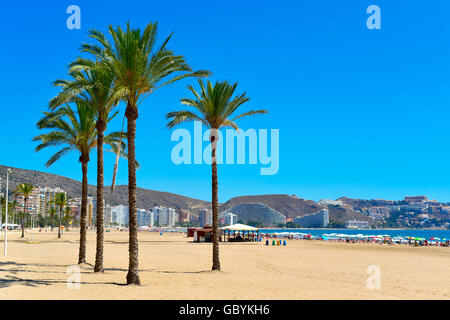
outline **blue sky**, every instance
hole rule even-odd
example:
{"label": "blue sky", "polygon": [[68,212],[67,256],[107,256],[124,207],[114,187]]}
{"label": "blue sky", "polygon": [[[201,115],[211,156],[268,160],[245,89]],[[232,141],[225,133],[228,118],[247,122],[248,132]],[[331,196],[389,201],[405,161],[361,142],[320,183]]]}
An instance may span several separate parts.
{"label": "blue sky", "polygon": [[[2,99],[0,132],[3,139],[0,164],[58,174],[81,180],[81,168],[76,154],[68,155],[48,169],[43,165],[52,154],[51,150],[35,153],[32,137],[38,134],[35,124],[58,89],[51,87],[52,80],[65,77],[67,64],[79,55],[78,46],[88,40],[87,33],[91,27],[106,31],[108,24],[123,25],[129,20],[133,26],[144,27],[148,22],[159,21],[161,40],[174,31],[169,47],[177,53],[183,54],[194,69],[207,69],[213,72],[212,80],[239,81],[238,91],[246,91],[251,100],[242,110],[266,108],[270,114],[240,121],[242,129],[280,129],[280,169],[276,176],[260,176],[260,165],[219,165],[219,198],[221,202],[238,195],[284,193],[315,200],[340,197],[400,199],[407,195],[423,194],[440,201],[450,201],[450,47],[449,2],[444,0],[425,3],[421,1],[216,1],[88,1],[74,0],[52,2],[23,1],[3,3],[0,18],[2,48],[0,56]],[[175,143],[170,141],[171,131],[165,127],[164,114],[180,108],[179,98],[189,96],[186,85],[195,81],[187,80],[157,91],[142,103],[137,126],[137,156],[142,166],[138,173],[138,186],[210,200],[211,171],[208,165],[174,165],[169,157]],[[381,7],[381,30],[368,30],[366,9],[371,3]],[[66,8],[74,3],[81,8],[81,30],[68,30]],[[114,155],[106,154],[105,184],[110,185]],[[126,160],[119,165],[118,184],[127,184]],[[96,184],[95,152],[89,167],[89,183]],[[122,121],[118,119],[109,128],[119,129]]]}

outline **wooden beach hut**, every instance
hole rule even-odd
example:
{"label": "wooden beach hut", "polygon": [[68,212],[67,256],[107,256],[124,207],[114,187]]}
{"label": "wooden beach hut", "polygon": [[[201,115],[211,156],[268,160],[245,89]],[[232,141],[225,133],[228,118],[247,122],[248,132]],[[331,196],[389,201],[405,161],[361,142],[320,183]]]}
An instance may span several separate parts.
{"label": "wooden beach hut", "polygon": [[193,230],[193,234],[194,242],[210,242],[212,241],[213,227],[209,225],[206,225],[202,228],[195,228],[197,229]]}

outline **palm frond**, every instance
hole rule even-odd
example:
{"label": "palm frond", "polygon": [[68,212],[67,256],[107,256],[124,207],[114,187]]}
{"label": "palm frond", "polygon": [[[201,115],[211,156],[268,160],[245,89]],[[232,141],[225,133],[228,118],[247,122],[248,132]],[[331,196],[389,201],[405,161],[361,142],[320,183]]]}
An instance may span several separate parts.
{"label": "palm frond", "polygon": [[249,111],[237,116],[231,118],[238,108],[250,100],[245,93],[240,94],[233,97],[237,87],[237,83],[231,84],[226,81],[221,82],[217,81],[214,85],[209,81],[205,82],[199,79],[198,82],[200,89],[198,93],[193,86],[189,85],[187,87],[190,92],[195,96],[195,99],[187,98],[181,98],[181,104],[189,106],[196,110],[199,114],[186,110],[171,112],[166,115],[166,119],[170,121],[166,124],[170,128],[187,121],[201,121],[207,127],[213,129],[219,129],[223,127],[231,127],[238,131],[239,129],[235,121],[240,118],[257,114],[267,113],[267,110],[261,110]]}

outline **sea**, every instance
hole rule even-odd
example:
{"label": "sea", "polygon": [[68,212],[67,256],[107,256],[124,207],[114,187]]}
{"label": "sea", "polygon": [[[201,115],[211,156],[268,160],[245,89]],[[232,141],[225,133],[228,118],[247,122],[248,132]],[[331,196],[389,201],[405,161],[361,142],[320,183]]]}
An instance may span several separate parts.
{"label": "sea", "polygon": [[429,239],[435,237],[442,239],[450,239],[450,230],[414,229],[304,229],[284,228],[282,229],[260,229],[260,232],[267,233],[279,233],[283,232],[302,233],[310,234],[313,236],[320,236],[324,234],[329,234],[333,233],[342,234],[354,235],[358,234],[367,235],[388,235],[392,237],[400,236],[403,237],[409,236],[410,237],[416,237]]}

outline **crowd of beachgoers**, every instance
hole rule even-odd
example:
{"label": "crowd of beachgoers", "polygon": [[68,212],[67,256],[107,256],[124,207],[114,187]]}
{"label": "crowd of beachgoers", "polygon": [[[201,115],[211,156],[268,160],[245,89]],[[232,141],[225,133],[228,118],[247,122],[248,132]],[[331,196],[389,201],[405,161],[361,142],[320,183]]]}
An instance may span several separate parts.
{"label": "crowd of beachgoers", "polygon": [[262,232],[260,236],[267,238],[282,238],[287,239],[310,240],[319,240],[336,242],[357,243],[368,243],[391,244],[403,244],[415,246],[435,246],[450,247],[450,239],[434,237],[428,239],[419,237],[401,236],[381,235],[346,234],[340,233],[334,233],[318,235],[313,235],[305,233],[290,232],[266,233]]}
{"label": "crowd of beachgoers", "polygon": [[[281,239],[304,240],[318,240],[335,242],[356,243],[362,243],[395,244],[401,244],[415,246],[431,246],[450,247],[450,239],[445,238],[433,237],[429,238],[405,236],[377,235],[350,234],[338,233],[334,233],[315,235],[298,232],[265,232],[260,230],[258,235],[256,234],[252,235],[254,238],[259,237],[259,239],[252,239],[260,242],[264,239],[272,238]],[[140,227],[138,231],[158,232],[162,234],[165,233],[186,233],[186,228],[174,227]],[[129,228],[121,227],[116,227],[117,230],[123,231],[127,231]]]}

